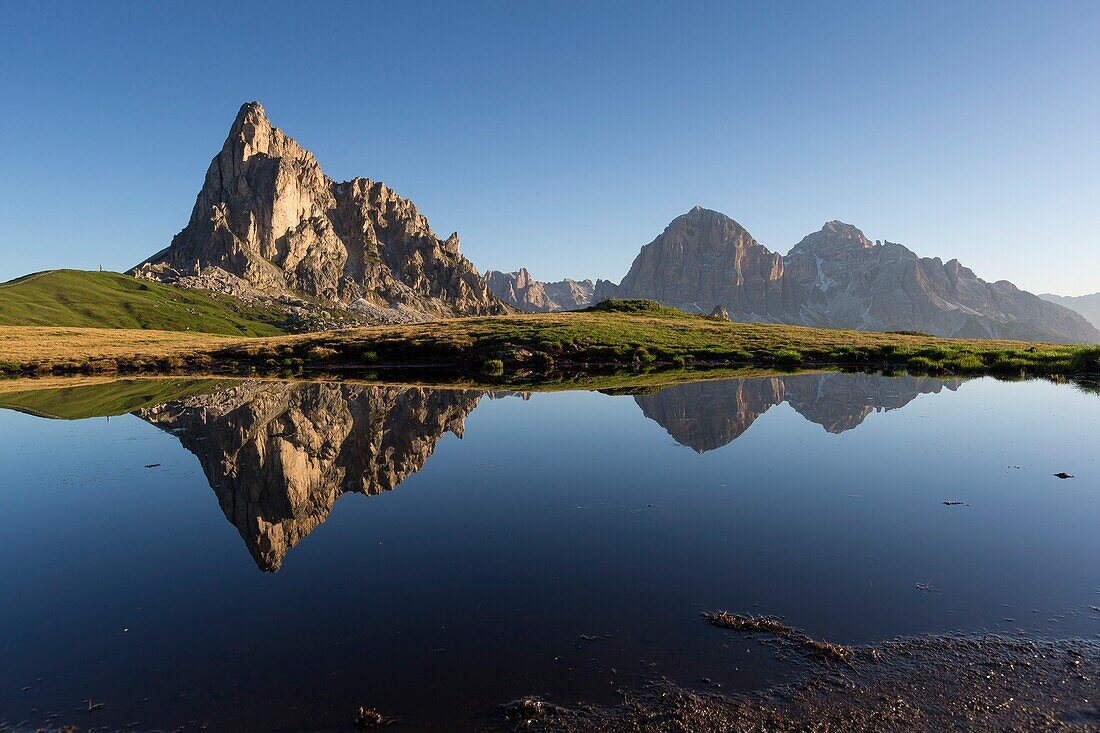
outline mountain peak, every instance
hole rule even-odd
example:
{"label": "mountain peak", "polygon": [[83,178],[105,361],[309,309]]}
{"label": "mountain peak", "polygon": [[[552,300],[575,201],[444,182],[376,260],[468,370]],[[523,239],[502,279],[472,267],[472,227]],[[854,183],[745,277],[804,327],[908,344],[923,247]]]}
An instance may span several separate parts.
{"label": "mountain peak", "polygon": [[305,295],[379,319],[415,320],[461,314],[479,315],[506,312],[469,261],[460,254],[457,235],[441,241],[414,204],[379,182],[360,177],[338,185],[326,176],[312,154],[271,123],[258,100],[242,104],[222,148],[211,163],[187,225],[165,249],[134,269],[144,277],[208,288],[277,297]]}
{"label": "mountain peak", "polygon": [[819,231],[807,236],[791,249],[791,255],[803,252],[810,252],[821,255],[844,250],[857,249],[869,249],[874,247],[859,228],[835,219],[825,223]]}
{"label": "mountain peak", "polygon": [[859,228],[853,225],[842,222],[838,220],[832,220],[825,223],[822,227],[821,231],[838,236],[845,239],[855,240],[870,246],[870,242]]}

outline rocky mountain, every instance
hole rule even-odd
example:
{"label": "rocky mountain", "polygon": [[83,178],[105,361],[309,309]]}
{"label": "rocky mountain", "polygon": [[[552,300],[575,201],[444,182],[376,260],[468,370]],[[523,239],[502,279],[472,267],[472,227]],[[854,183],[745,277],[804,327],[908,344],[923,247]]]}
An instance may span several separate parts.
{"label": "rocky mountain", "polygon": [[1100,328],[1100,293],[1081,296],[1062,296],[1047,293],[1038,295],[1042,299],[1069,309],[1079,314],[1085,318],[1093,325]]}
{"label": "rocky mountain", "polygon": [[426,463],[445,432],[462,437],[465,417],[476,407],[483,393],[415,387],[383,387],[334,383],[288,383],[249,381],[213,393],[195,396],[136,411],[136,415],[173,434],[197,457],[227,519],[235,525],[261,570],[271,572],[278,570],[287,552],[325,520],[337,499],[347,493],[372,495],[393,489]]}
{"label": "rocky mountain", "polygon": [[891,378],[878,375],[827,373],[698,382],[671,386],[652,394],[638,395],[634,399],[646,417],[658,423],[679,443],[701,453],[719,448],[734,441],[749,429],[756,419],[773,407],[785,402],[806,419],[821,426],[830,433],[841,433],[859,426],[870,413],[902,408],[919,395],[958,389],[962,381],[910,376]]}
{"label": "rocky mountain", "polygon": [[490,291],[474,266],[461,254],[457,233],[441,239],[415,205],[380,182],[359,178],[337,183],[326,176],[312,154],[271,124],[259,102],[243,104],[221,150],[211,162],[188,223],[167,247],[130,271],[139,277],[210,289],[247,297],[299,297],[337,304],[382,320],[413,320],[460,315],[504,313],[508,309]]}
{"label": "rocky mountain", "polygon": [[[607,280],[590,280],[576,281],[569,278],[554,282],[535,281],[525,267],[518,271],[508,273],[492,270],[485,273],[485,279],[491,291],[506,304],[526,312],[549,312],[584,308],[610,296],[615,286]],[[603,292],[604,298],[598,297]]]}
{"label": "rocky mountain", "polygon": [[924,259],[902,245],[889,242],[872,244],[856,227],[836,221],[826,223],[821,230],[804,238],[784,257],[756,242],[743,227],[722,213],[696,207],[671,222],[662,234],[644,246],[614,294],[624,298],[648,298],[691,312],[709,314],[724,306],[734,320],[774,322],[823,327],[882,331],[911,330],[949,337],[1002,338],[1065,343],[1100,343],[1100,332],[1080,315],[1021,290],[1008,281],[986,282],[956,260]]}
{"label": "rocky mountain", "polygon": [[651,299],[686,311],[708,314],[719,306],[725,306],[735,319],[757,321],[779,320],[775,315],[788,312],[784,299],[783,258],[760,244],[737,222],[718,212],[695,207],[688,213],[674,219],[660,236],[642,248],[617,290],[617,297]]}

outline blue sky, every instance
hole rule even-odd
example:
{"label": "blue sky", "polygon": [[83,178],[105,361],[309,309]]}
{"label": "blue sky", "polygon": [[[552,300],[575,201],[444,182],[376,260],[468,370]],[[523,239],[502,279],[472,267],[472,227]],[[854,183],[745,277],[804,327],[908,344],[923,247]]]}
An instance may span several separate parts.
{"label": "blue sky", "polygon": [[986,279],[1007,278],[1030,290],[1078,294],[1100,291],[1100,2],[755,3],[364,3],[304,5],[173,3],[6,3],[0,28],[0,141],[0,279],[54,267],[125,269],[162,247],[185,224],[210,159],[219,148],[241,102],[258,98],[275,124],[312,150],[329,176],[379,178],[416,202],[442,236],[459,230],[464,251],[480,269],[527,267],[540,278],[622,277],[639,248],[695,203],[722,211],[739,221],[762,243],[783,253],[827,220],[840,219],[861,227],[870,238],[903,242],[925,256],[957,257]]}

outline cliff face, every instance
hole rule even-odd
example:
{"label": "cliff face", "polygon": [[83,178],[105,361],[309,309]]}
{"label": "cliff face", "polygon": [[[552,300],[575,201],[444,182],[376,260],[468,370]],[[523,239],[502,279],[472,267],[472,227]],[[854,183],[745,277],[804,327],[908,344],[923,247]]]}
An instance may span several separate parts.
{"label": "cliff face", "polygon": [[783,258],[759,244],[738,224],[722,214],[697,207],[672,222],[662,235],[643,248],[615,293],[620,298],[648,298],[692,312],[707,314],[725,307],[733,320],[776,322],[823,327],[884,331],[911,330],[949,337],[1001,338],[1068,343],[1100,343],[1100,332],[1078,314],[1044,300],[1005,281],[987,283],[955,260],[944,263],[937,258],[922,258],[898,243],[872,244],[857,227],[835,221],[826,223],[821,230],[806,237]]}
{"label": "cliff face", "polygon": [[299,383],[247,382],[212,394],[197,396],[138,411],[136,415],[173,434],[197,457],[226,517],[235,525],[261,570],[277,571],[288,551],[326,519],[335,501],[346,493],[376,494],[396,487],[425,464],[446,431],[461,437],[466,416],[476,407],[482,393],[409,387],[379,387],[333,383]]}
{"label": "cliff face", "polygon": [[132,270],[136,276],[244,295],[305,295],[367,312],[377,308],[397,310],[410,318],[502,313],[507,310],[489,290],[473,265],[460,253],[457,233],[440,240],[415,206],[381,183],[359,178],[337,184],[325,176],[312,154],[271,124],[259,102],[243,104],[220,152],[211,162],[188,223],[169,246]]}
{"label": "cliff face", "polygon": [[576,281],[569,278],[554,282],[542,282],[535,280],[524,267],[518,271],[509,273],[492,270],[485,273],[485,279],[491,291],[506,304],[524,312],[546,312],[581,309],[612,296],[615,285],[605,280],[588,280]]}
{"label": "cliff face", "polygon": [[635,400],[645,416],[661,425],[676,441],[701,453],[719,448],[737,439],[762,415],[771,408],[785,402],[806,419],[821,426],[831,433],[841,433],[859,426],[872,412],[899,409],[921,394],[938,393],[943,389],[957,390],[962,381],[909,376],[891,378],[868,374],[828,373],[700,382],[671,386],[653,394],[635,396]]}
{"label": "cliff face", "polygon": [[650,299],[691,312],[709,314],[718,306],[725,306],[736,320],[775,321],[785,312],[783,287],[784,264],[781,257],[758,243],[735,221],[720,213],[696,207],[689,212],[673,220],[661,235],[643,247],[617,291],[617,297]]}

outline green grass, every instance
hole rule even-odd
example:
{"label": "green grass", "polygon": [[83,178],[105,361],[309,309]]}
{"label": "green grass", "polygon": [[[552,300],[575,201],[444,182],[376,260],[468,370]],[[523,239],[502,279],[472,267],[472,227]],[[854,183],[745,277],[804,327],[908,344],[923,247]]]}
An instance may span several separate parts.
{"label": "green grass", "polygon": [[363,354],[372,354],[371,366],[434,366],[472,373],[483,372],[488,362],[505,371],[547,374],[609,368],[718,367],[906,369],[917,373],[1031,375],[1100,373],[1100,348],[1005,341],[941,339],[921,334],[878,333],[755,323],[734,323],[688,314],[647,301],[610,301],[584,311],[461,319],[433,323],[353,329],[229,344],[206,353],[217,363],[257,364],[272,358],[301,357],[305,365],[320,364],[315,355],[324,354],[324,368],[366,366]]}
{"label": "green grass", "polygon": [[0,371],[8,376],[86,373],[200,372],[272,374],[299,368],[347,374],[366,369],[377,372],[432,369],[465,378],[494,377],[493,381],[511,384],[565,382],[579,376],[664,370],[763,369],[852,369],[944,375],[1071,376],[1100,375],[1100,347],[1068,346],[1009,341],[941,339],[921,334],[882,333],[754,323],[734,323],[688,314],[645,301],[613,301],[585,311],[469,318],[403,325],[369,327],[266,338],[215,338],[198,334],[90,329],[0,328]]}
{"label": "green grass", "polygon": [[281,315],[248,306],[232,297],[140,280],[120,273],[71,270],[54,270],[28,276],[0,285],[0,325],[58,326],[192,331],[237,336],[271,336],[284,332],[274,324]]}
{"label": "green grass", "polygon": [[154,406],[193,395],[213,392],[229,383],[225,379],[132,379],[103,383],[0,393],[0,407],[44,417],[71,420],[125,414],[141,408]]}

